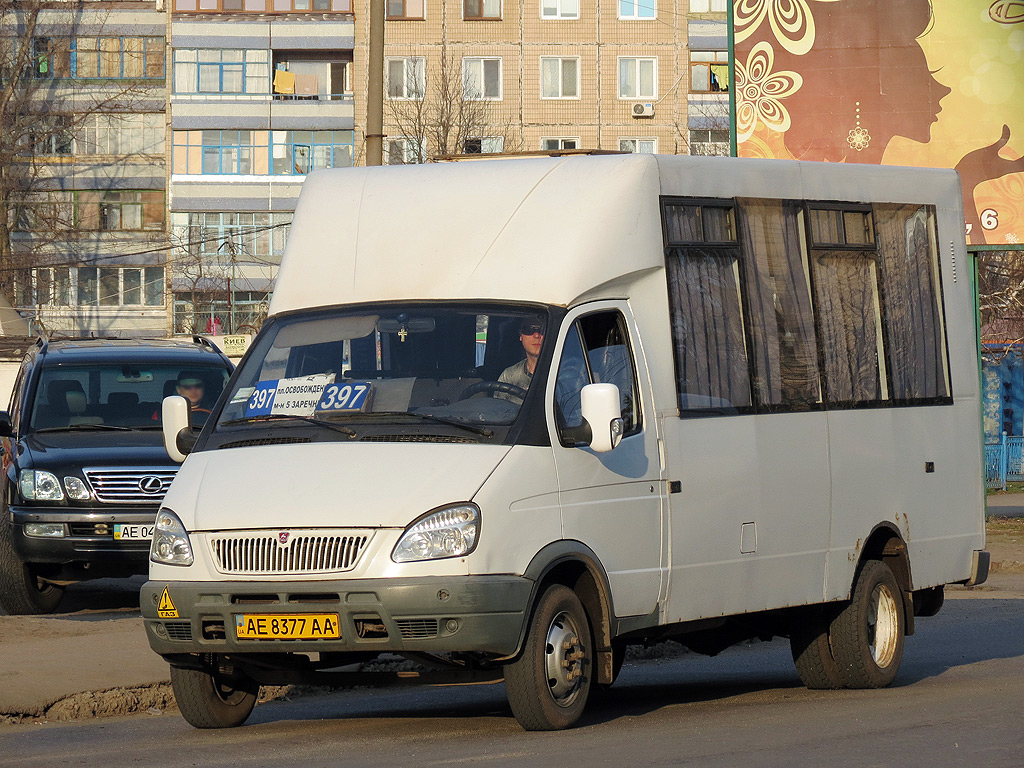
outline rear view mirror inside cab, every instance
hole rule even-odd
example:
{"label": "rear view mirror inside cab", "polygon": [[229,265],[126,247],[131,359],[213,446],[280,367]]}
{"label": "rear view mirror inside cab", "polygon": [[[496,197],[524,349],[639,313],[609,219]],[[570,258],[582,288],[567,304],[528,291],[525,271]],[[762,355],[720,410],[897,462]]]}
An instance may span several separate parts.
{"label": "rear view mirror inside cab", "polygon": [[382,333],[422,333],[433,332],[435,328],[435,322],[434,318],[428,317],[407,317],[400,315],[395,318],[383,318],[379,319],[376,325],[376,329]]}

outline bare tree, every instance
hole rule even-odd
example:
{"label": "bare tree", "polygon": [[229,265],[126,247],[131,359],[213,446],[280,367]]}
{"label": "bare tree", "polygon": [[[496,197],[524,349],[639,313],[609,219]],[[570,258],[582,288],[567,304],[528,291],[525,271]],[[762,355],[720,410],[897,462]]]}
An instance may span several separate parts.
{"label": "bare tree", "polygon": [[[728,156],[730,152],[730,120],[727,100],[720,103],[697,99],[688,101],[688,110],[683,120],[674,122],[674,128],[677,138],[677,144],[681,153],[702,156]],[[690,128],[692,117],[697,117],[700,128]]]}
{"label": "bare tree", "polygon": [[1024,250],[981,251],[978,258],[978,286],[983,342],[1024,342]]}
{"label": "bare tree", "polygon": [[[482,98],[479,85],[472,81],[465,81],[460,66],[449,57],[446,45],[441,45],[440,67],[425,74],[426,87],[421,91],[415,75],[406,78],[413,86],[403,99],[390,98],[386,103],[386,119],[389,128],[395,129],[390,139],[406,141],[406,152],[401,158],[394,152],[389,162],[425,163],[437,157],[489,151],[488,139],[500,153],[518,151],[523,143],[512,117],[500,115],[498,102]],[[389,142],[385,146],[388,153]]]}
{"label": "bare tree", "polygon": [[[57,261],[69,264],[86,252],[95,252],[96,244],[83,242],[73,234],[76,224],[70,192],[62,192],[58,177],[66,172],[65,164],[54,164],[54,155],[72,155],[74,138],[85,122],[98,113],[125,113],[154,87],[129,79],[95,85],[71,76],[72,43],[84,17],[78,5],[67,7],[42,0],[0,0],[0,292],[14,303],[13,287],[15,271]],[[125,53],[127,63],[141,71],[148,65],[142,52]],[[20,249],[16,232],[32,233]],[[90,27],[103,23],[90,10]]]}

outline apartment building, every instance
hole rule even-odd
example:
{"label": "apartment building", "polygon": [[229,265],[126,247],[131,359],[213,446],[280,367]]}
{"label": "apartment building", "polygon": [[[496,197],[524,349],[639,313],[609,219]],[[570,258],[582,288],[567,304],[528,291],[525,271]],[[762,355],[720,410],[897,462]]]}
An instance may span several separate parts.
{"label": "apartment building", "polygon": [[302,181],[307,173],[319,168],[352,166],[356,161],[355,124],[352,72],[355,27],[350,0],[169,0],[169,188],[174,333],[240,333],[255,331],[264,317]]}
{"label": "apartment building", "polygon": [[[727,0],[386,0],[385,47],[385,162],[415,162],[446,154],[572,149],[594,149],[660,153],[729,154]],[[369,0],[360,0],[356,23],[357,141],[363,136],[366,46],[369,35]]]}
{"label": "apartment building", "polygon": [[[5,231],[4,294],[37,333],[126,336],[164,334],[167,323],[165,139],[165,16],[153,2],[84,2],[72,8],[30,0],[20,0],[0,19],[0,42],[5,52],[3,79],[13,100],[5,105],[3,194],[8,208],[9,231]],[[9,67],[20,54],[29,66]]]}

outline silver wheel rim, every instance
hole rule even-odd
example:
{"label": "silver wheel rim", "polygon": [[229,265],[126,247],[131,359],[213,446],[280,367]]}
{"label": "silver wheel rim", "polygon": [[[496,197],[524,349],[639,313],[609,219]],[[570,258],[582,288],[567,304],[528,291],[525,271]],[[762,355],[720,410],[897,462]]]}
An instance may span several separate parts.
{"label": "silver wheel rim", "polygon": [[869,649],[873,660],[878,667],[883,668],[892,663],[898,643],[899,634],[899,608],[894,596],[886,586],[879,584],[873,589],[867,618],[868,624]]}
{"label": "silver wheel rim", "polygon": [[563,611],[556,615],[549,626],[546,637],[545,660],[548,688],[556,704],[563,707],[570,707],[579,695],[586,663],[586,651],[575,621],[569,613]]}

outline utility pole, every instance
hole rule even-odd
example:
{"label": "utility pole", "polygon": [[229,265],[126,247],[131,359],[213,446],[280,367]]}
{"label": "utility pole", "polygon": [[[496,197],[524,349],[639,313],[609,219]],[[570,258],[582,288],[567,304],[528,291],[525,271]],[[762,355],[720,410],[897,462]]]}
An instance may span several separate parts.
{"label": "utility pole", "polygon": [[367,103],[365,144],[366,148],[366,156],[365,161],[367,166],[378,166],[382,164],[383,156],[384,40],[385,8],[385,0],[370,0],[368,59]]}

